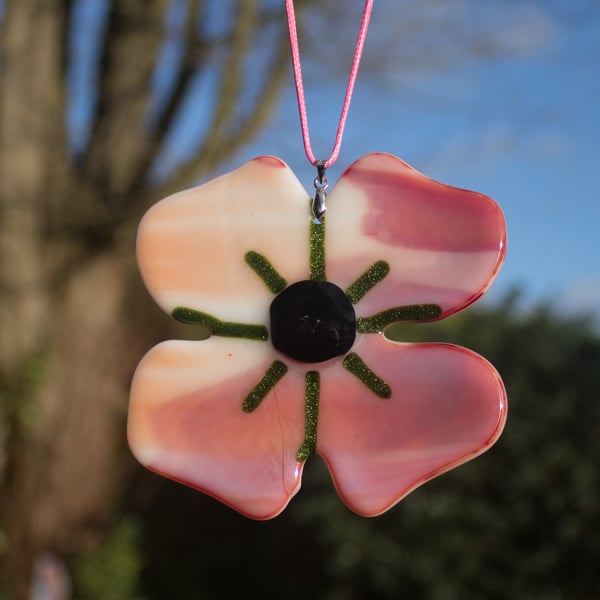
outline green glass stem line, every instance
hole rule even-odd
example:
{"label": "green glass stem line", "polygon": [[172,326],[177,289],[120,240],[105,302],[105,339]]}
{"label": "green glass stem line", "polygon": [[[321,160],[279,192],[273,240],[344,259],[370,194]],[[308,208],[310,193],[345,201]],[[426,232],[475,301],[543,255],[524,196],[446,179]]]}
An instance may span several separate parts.
{"label": "green glass stem line", "polygon": [[172,312],[172,316],[177,320],[186,324],[201,325],[208,327],[213,335],[224,337],[238,338],[262,341],[268,340],[268,331],[266,327],[262,325],[222,321],[213,316],[203,312],[184,307],[176,307]]}
{"label": "green glass stem line", "polygon": [[354,375],[369,389],[380,398],[386,399],[391,397],[392,390],[388,384],[374,373],[356,353],[349,353],[344,359],[342,364],[348,371]]}
{"label": "green glass stem line", "polygon": [[315,280],[326,281],[325,254],[325,220],[318,224],[311,219],[309,233],[309,255],[310,279]]}
{"label": "green glass stem line", "polygon": [[249,413],[256,409],[267,395],[283,377],[288,372],[288,368],[282,361],[274,361],[269,367],[262,378],[254,388],[250,392],[242,402],[242,411]]}
{"label": "green glass stem line", "polygon": [[386,277],[390,270],[390,266],[386,261],[380,260],[371,265],[359,278],[348,287],[345,293],[349,298],[352,304],[356,304],[363,296]]}
{"label": "green glass stem line", "polygon": [[357,332],[362,334],[369,333],[380,333],[390,324],[403,321],[426,321],[435,319],[441,316],[442,310],[440,306],[436,304],[416,304],[397,307],[389,309],[368,317],[361,317],[357,318]]}
{"label": "green glass stem line", "polygon": [[307,371],[305,379],[305,416],[304,441],[296,453],[296,460],[299,462],[304,462],[315,452],[317,439],[317,431],[320,389],[320,376],[318,371]]}
{"label": "green glass stem line", "polygon": [[248,251],[244,257],[246,262],[251,269],[260,277],[271,292],[275,294],[279,293],[287,286],[287,282],[278,272],[269,261],[260,253],[253,251]]}

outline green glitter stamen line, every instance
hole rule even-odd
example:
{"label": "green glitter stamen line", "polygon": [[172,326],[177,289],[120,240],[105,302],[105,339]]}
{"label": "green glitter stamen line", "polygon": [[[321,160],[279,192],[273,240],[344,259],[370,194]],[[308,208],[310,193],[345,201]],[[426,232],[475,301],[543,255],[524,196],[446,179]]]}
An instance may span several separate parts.
{"label": "green glitter stamen line", "polygon": [[263,341],[268,340],[268,331],[266,327],[262,325],[222,321],[206,313],[183,307],[176,307],[172,312],[172,316],[177,320],[186,324],[201,325],[208,327],[213,335],[225,337],[239,338]]}
{"label": "green glitter stamen line", "polygon": [[348,371],[354,375],[368,388],[379,397],[385,399],[390,398],[392,391],[389,385],[375,374],[356,353],[349,353],[344,359],[342,364]]}
{"label": "green glitter stamen line", "polygon": [[304,462],[315,452],[317,436],[318,409],[320,390],[320,376],[318,371],[307,371],[305,379],[305,388],[306,392],[305,399],[305,417],[304,440],[301,446],[296,453],[296,460],[299,462]]}
{"label": "green glitter stamen line", "polygon": [[357,318],[357,333],[380,333],[390,324],[402,321],[424,321],[438,318],[442,314],[442,310],[440,306],[436,304],[416,304],[392,308],[368,317],[361,317]]}
{"label": "green glitter stamen line", "polygon": [[326,281],[325,260],[325,220],[318,224],[311,219],[309,233],[309,254],[310,276],[310,280]]}
{"label": "green glitter stamen line", "polygon": [[386,277],[390,270],[390,266],[386,261],[380,260],[371,265],[359,278],[348,287],[345,293],[349,298],[352,304],[356,304],[363,296]]}
{"label": "green glitter stamen line", "polygon": [[250,392],[242,402],[242,411],[249,413],[255,410],[266,396],[284,376],[288,372],[288,368],[282,361],[274,361],[269,367],[262,378],[254,388]]}
{"label": "green glitter stamen line", "polygon": [[254,251],[248,251],[244,257],[246,262],[251,269],[260,277],[271,292],[275,294],[279,293],[287,286],[287,282],[264,256]]}

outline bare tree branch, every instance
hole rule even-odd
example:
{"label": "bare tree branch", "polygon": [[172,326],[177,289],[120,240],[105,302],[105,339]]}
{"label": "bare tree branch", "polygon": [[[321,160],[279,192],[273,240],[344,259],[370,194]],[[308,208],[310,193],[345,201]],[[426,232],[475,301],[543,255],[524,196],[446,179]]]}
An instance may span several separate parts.
{"label": "bare tree branch", "polygon": [[141,188],[147,180],[149,172],[162,148],[165,139],[181,107],[189,92],[191,82],[208,53],[208,44],[199,38],[198,27],[198,19],[203,2],[199,0],[190,0],[186,7],[187,11],[184,31],[182,35],[184,48],[182,58],[179,63],[174,85],[162,111],[148,135],[143,156],[139,163],[137,172],[134,179],[133,187],[137,189]]}
{"label": "bare tree branch", "polygon": [[84,172],[96,188],[113,201],[131,193],[133,175],[138,172],[138,166],[143,157],[146,140],[144,133],[144,122],[147,112],[151,79],[164,34],[164,19],[169,0],[113,0],[104,45],[100,76],[99,95],[94,124],[84,163]]}
{"label": "bare tree branch", "polygon": [[268,118],[279,93],[289,65],[289,50],[286,30],[282,28],[271,63],[264,70],[264,82],[261,86],[262,92],[240,120],[238,127],[232,127],[232,121],[239,98],[239,89],[248,49],[254,43],[259,32],[249,17],[257,15],[254,8],[252,14],[245,15],[243,11],[250,11],[250,4],[242,1],[231,52],[224,70],[225,75],[222,82],[211,125],[200,148],[188,162],[176,169],[158,189],[158,196],[163,196],[187,185],[215,168],[245,144],[248,143]]}

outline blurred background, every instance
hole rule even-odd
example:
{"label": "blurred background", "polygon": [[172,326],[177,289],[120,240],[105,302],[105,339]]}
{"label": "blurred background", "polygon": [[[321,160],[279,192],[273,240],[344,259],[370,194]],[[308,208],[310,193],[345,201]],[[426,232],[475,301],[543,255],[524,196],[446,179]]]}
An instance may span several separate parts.
{"label": "blurred background", "polygon": [[[598,329],[600,270],[598,265],[600,97],[600,3],[596,0],[377,0],[340,158],[327,174],[331,183],[354,159],[373,150],[394,153],[434,179],[494,196],[506,213],[509,233],[508,259],[491,292],[475,307],[440,324],[395,328],[398,339],[451,341],[470,347],[491,360],[503,376],[509,394],[509,421],[500,442],[484,456],[423,486],[383,516],[367,520],[350,513],[338,499],[320,458],[308,460],[302,489],[281,516],[269,522],[252,522],[207,497],[145,471],[130,457],[125,438],[128,386],[138,359],[158,340],[189,335],[151,302],[137,274],[134,255],[135,226],[146,209],[163,196],[231,169],[260,153],[282,156],[309,188],[315,174],[305,158],[300,135],[282,0],[0,0],[0,599],[117,600],[263,597],[350,600],[367,598],[592,600],[600,597],[600,338]],[[296,0],[312,143],[317,157],[330,155],[363,6],[359,0]]]}

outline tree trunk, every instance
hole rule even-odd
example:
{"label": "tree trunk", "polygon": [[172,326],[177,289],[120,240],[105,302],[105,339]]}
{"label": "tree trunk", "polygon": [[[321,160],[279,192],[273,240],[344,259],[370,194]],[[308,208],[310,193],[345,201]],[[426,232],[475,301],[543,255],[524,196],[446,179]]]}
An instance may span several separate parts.
{"label": "tree trunk", "polygon": [[124,447],[128,381],[142,345],[134,328],[123,328],[123,303],[133,269],[131,252],[113,251],[90,257],[84,268],[72,274],[55,293],[49,304],[51,321],[48,325],[48,338],[52,343],[29,365],[30,397],[19,399],[29,404],[19,410],[20,434],[8,454],[15,459],[7,491],[7,515],[12,563],[10,567],[15,597],[22,597],[28,581],[31,562],[37,552],[50,549],[62,555],[89,547],[105,524],[123,473],[117,461]]}
{"label": "tree trunk", "polygon": [[[141,214],[143,208],[160,194],[188,184],[228,158],[254,135],[263,124],[279,92],[288,56],[278,46],[271,65],[265,71],[261,97],[236,104],[245,92],[241,83],[249,50],[260,38],[260,3],[253,0],[238,0],[230,31],[220,40],[203,39],[197,21],[203,2],[189,0],[183,65],[170,100],[154,128],[146,122],[153,72],[164,35],[166,0],[107,0],[110,7],[98,76],[98,96],[89,143],[80,161],[68,154],[65,124],[68,27],[74,0],[6,0],[0,40],[0,477],[0,525],[9,541],[4,566],[10,599],[29,599],[33,561],[40,552],[52,551],[63,557],[93,546],[105,531],[125,475],[134,463],[126,450],[125,423],[129,382],[137,361],[155,341],[166,338],[170,320],[150,301],[135,270],[134,227],[123,218]],[[200,149],[154,189],[147,176],[193,80],[194,69],[200,71],[213,43],[220,49],[224,76],[215,88],[215,106],[206,138],[200,141]],[[240,115],[234,108],[241,105],[248,111]]]}
{"label": "tree trunk", "polygon": [[62,554],[86,546],[109,512],[121,473],[115,457],[124,445],[126,391],[134,362],[141,352],[132,329],[123,328],[123,300],[134,274],[133,231],[127,232],[121,244],[95,245],[84,239],[52,238],[54,220],[69,221],[69,215],[60,215],[77,198],[84,207],[87,199],[73,174],[65,152],[63,59],[67,3],[49,0],[26,1],[8,2],[2,35],[2,92],[0,96],[0,377],[2,405],[0,472],[4,481],[1,500],[2,518],[9,543],[6,566],[10,595],[16,599],[29,598],[31,569],[35,555],[42,550],[55,550]]}

